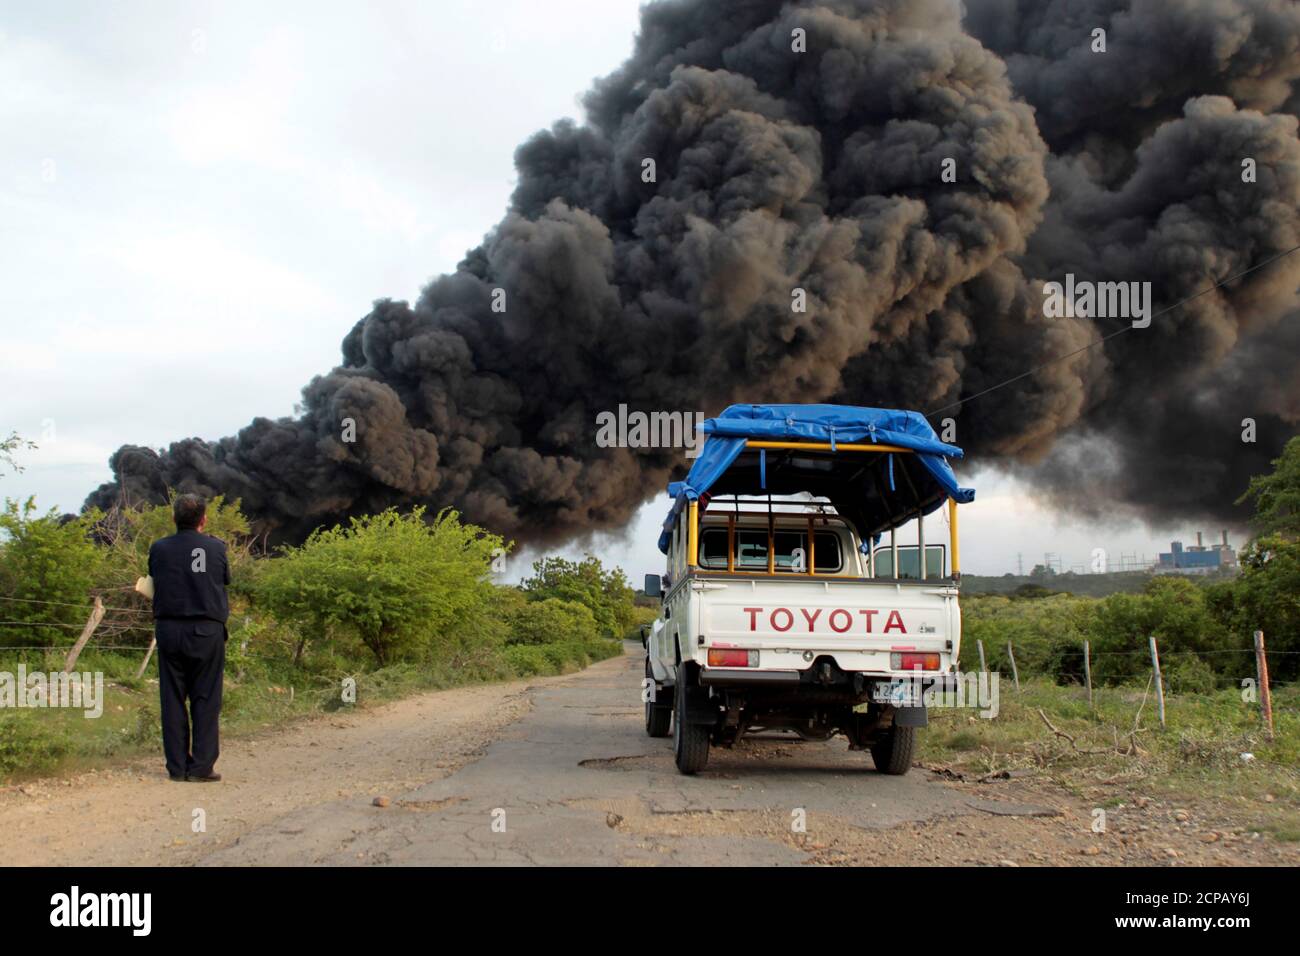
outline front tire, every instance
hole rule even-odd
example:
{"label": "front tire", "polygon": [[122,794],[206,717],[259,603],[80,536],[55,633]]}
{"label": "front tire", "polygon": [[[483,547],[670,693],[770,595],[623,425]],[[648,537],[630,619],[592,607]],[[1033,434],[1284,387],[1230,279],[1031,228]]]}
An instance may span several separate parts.
{"label": "front tire", "polygon": [[[655,700],[653,694],[645,703],[645,728],[648,736],[654,738],[663,738],[669,736],[673,714],[673,709],[671,703],[666,704]],[[653,671],[648,657],[645,666],[646,679],[652,682],[651,686],[655,688]]]}
{"label": "front tire", "polygon": [[698,691],[690,687],[690,676],[684,665],[679,665],[674,695],[674,716],[673,723],[675,764],[680,773],[691,776],[703,769],[707,764],[710,742],[710,729],[707,724],[691,723],[686,719],[688,698]]}
{"label": "front tire", "polygon": [[869,748],[878,771],[888,775],[905,775],[912,765],[915,746],[916,727],[901,727],[894,724],[885,736]]}

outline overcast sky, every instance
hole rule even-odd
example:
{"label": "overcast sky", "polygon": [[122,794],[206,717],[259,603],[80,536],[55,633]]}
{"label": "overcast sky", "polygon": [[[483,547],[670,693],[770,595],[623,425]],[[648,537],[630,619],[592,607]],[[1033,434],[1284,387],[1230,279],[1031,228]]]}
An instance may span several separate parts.
{"label": "overcast sky", "polygon": [[[637,0],[338,4],[244,3],[23,4],[2,0],[0,15],[0,432],[16,429],[42,446],[22,456],[25,474],[0,476],[0,495],[37,498],[40,506],[76,511],[87,493],[110,476],[106,459],[124,441],[160,447],[187,435],[213,439],[233,433],[255,416],[290,415],[304,383],[338,362],[341,338],[377,297],[412,298],[431,276],[446,271],[500,219],[513,185],[512,151],[528,134],[564,115],[580,119],[579,94],[628,55],[637,23]],[[978,489],[977,502],[963,509],[963,570],[985,574],[1014,570],[1022,552],[1025,570],[1055,551],[1067,566],[1089,564],[1093,548],[1152,557],[1174,536],[1194,541],[1194,529],[1084,526],[1040,509],[1018,485],[993,475],[958,472]],[[652,502],[624,537],[594,543],[602,557],[621,563],[634,578],[661,565],[654,543],[667,498]]]}

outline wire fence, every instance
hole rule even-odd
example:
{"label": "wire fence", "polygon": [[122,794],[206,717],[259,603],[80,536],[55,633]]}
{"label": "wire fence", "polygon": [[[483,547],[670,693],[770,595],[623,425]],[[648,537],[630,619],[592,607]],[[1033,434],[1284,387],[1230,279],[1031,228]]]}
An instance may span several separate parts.
{"label": "wire fence", "polygon": [[[93,604],[53,601],[39,599],[4,596],[0,596],[0,601],[54,606],[71,607],[77,608],[88,614],[95,608]],[[137,608],[110,606],[105,605],[105,610],[125,613],[148,614],[152,613],[149,609],[136,607]]]}

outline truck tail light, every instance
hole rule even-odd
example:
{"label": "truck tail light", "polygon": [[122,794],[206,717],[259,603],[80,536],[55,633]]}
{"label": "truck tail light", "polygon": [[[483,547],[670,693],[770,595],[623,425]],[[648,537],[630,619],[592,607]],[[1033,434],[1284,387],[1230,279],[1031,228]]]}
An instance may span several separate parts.
{"label": "truck tail light", "polygon": [[759,651],[755,649],[733,649],[709,648],[707,656],[708,667],[754,667],[758,666]]}
{"label": "truck tail light", "polygon": [[891,656],[891,668],[896,671],[909,671],[913,670],[936,671],[940,669],[940,654],[936,652],[893,652]]}

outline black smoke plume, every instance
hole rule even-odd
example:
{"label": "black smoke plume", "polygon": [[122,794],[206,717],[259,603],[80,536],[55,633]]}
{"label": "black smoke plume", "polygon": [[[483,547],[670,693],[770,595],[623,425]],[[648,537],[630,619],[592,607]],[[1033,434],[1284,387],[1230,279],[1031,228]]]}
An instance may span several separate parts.
{"label": "black smoke plume", "polygon": [[[551,543],[626,523],[645,498],[662,490],[681,453],[596,447],[596,414],[618,408],[715,412],[733,401],[830,401],[943,411],[974,462],[1013,470],[1077,509],[1144,516],[1239,518],[1231,503],[1295,430],[1300,404],[1296,359],[1300,253],[1261,265],[1300,242],[1300,6],[1287,0],[970,0],[965,9],[954,0],[671,0],[646,6],[632,58],[585,95],[586,124],[559,122],[517,149],[518,184],[506,216],[452,273],[433,280],[414,305],[382,299],[343,339],[341,365],[305,386],[300,418],[255,421],[232,438],[178,441],[165,452],[125,445],[111,459],[116,481],[92,493],[87,504],[162,498],[167,488],[237,496],[263,528],[292,541],[321,523],[395,504],[457,505],[469,519],[524,542]],[[1126,321],[1043,317],[1043,283],[1064,279],[1152,282],[1155,312],[1250,269],[1250,274],[1156,317],[1150,327],[1099,341]],[[1242,443],[1242,419],[1256,419],[1257,443]],[[792,310],[792,290],[805,290],[806,312]],[[1106,52],[1092,52],[1095,29],[1106,30]],[[1256,182],[1242,182],[1244,158],[1256,163]],[[942,181],[945,160],[955,160],[956,182]]]}

